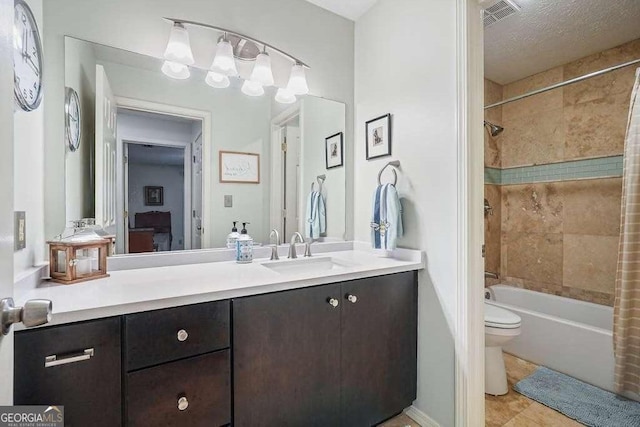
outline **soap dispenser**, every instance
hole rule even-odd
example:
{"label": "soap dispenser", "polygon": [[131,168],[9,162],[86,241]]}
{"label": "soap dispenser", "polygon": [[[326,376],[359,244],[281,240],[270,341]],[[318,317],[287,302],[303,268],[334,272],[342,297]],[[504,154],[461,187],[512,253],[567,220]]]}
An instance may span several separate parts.
{"label": "soap dispenser", "polygon": [[236,242],[240,236],[240,232],[239,234],[236,226],[237,222],[238,221],[233,221],[233,226],[232,230],[230,234],[228,234],[226,243],[228,249],[236,249]]}
{"label": "soap dispenser", "polygon": [[253,240],[246,230],[246,225],[251,223],[245,222],[238,238],[236,242],[236,261],[239,263],[251,263],[253,259]]}

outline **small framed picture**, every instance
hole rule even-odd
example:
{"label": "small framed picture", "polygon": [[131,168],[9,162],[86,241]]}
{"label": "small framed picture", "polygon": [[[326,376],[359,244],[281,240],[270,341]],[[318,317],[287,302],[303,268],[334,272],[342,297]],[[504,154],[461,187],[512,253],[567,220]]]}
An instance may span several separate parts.
{"label": "small framed picture", "polygon": [[343,149],[343,134],[344,133],[340,132],[325,139],[326,159],[326,169],[330,169],[343,166],[344,162]]}
{"label": "small framed picture", "polygon": [[145,202],[145,206],[161,206],[164,204],[163,195],[163,186],[144,186]]}
{"label": "small framed picture", "polygon": [[391,114],[387,114],[366,122],[366,159],[368,160],[391,155]]}
{"label": "small framed picture", "polygon": [[221,183],[235,183],[260,184],[260,155],[256,153],[249,153],[225,151],[219,151],[219,171],[220,175],[219,179]]}

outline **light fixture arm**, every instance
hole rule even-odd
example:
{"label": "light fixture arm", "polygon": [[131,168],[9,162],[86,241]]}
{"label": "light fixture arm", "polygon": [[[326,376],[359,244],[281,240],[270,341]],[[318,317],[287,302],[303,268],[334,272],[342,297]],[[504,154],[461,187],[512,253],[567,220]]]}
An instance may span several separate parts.
{"label": "light fixture arm", "polygon": [[243,39],[250,41],[258,45],[262,45],[265,52],[267,47],[272,50],[277,52],[295,63],[304,67],[310,70],[310,66],[309,66],[297,58],[269,44],[262,41],[235,31],[232,31],[224,28],[189,20],[165,17],[164,19],[173,23],[178,23],[184,25],[191,25],[214,30],[223,33],[224,35],[231,34]]}

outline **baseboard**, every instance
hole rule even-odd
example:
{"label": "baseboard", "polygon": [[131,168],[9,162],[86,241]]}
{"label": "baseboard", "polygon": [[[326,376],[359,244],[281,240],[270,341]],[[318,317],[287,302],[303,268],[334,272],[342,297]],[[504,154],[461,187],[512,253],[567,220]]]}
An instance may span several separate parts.
{"label": "baseboard", "polygon": [[413,419],[415,421],[422,427],[440,427],[439,423],[438,423],[426,414],[418,409],[414,406],[411,406],[404,411],[406,415]]}

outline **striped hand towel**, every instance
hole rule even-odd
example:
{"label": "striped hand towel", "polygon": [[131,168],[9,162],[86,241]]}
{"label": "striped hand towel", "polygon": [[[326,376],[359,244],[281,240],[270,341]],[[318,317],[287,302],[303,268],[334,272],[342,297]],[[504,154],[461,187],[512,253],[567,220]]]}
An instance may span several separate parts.
{"label": "striped hand towel", "polygon": [[373,248],[378,249],[391,250],[396,249],[397,239],[403,236],[402,213],[402,208],[396,188],[393,184],[385,184],[377,187],[374,195],[373,204],[373,210],[371,224],[371,236]]}

